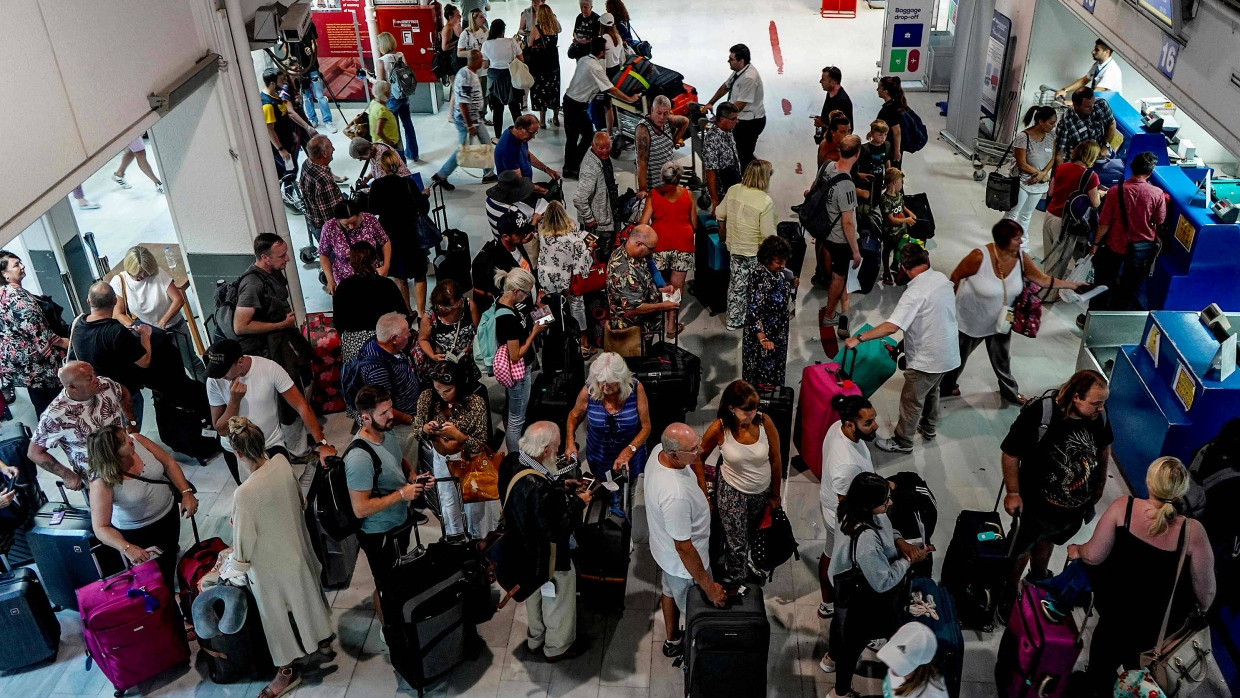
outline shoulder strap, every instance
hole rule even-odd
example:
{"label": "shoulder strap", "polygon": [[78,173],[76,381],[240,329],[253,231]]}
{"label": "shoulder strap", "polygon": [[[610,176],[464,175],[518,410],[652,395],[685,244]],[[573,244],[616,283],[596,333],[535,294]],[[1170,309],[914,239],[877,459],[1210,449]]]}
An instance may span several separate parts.
{"label": "shoulder strap", "polygon": [[1077,194],[1083,194],[1087,193],[1088,182],[1093,174],[1092,170],[1084,167],[1082,176],[1078,185]]}
{"label": "shoulder strap", "polygon": [[363,437],[359,438],[355,438],[349,445],[341,456],[342,460],[346,458],[350,451],[356,448],[364,451],[370,455],[374,471],[372,485],[372,496],[376,495],[378,491],[378,480],[381,473],[382,463],[379,456],[370,443]]}
{"label": "shoulder strap", "polygon": [[[1185,518],[1182,525],[1177,546],[1179,554],[1175,579],[1163,618],[1154,652],[1155,657],[1161,655],[1172,608],[1187,554],[1187,532],[1189,524],[1189,519]],[[1129,505],[1131,508],[1131,496]]]}
{"label": "shoulder strap", "polygon": [[506,490],[503,501],[503,506],[501,509],[501,521],[507,505],[510,500],[510,496],[517,482],[523,478],[530,475],[541,477],[545,480],[546,476],[532,468],[526,468],[516,474],[510,482]]}
{"label": "shoulder strap", "polygon": [[1049,428],[1050,424],[1053,419],[1054,407],[1054,397],[1045,395],[1040,399],[1042,403],[1041,408],[1041,416],[1037,434],[1037,441],[1039,442],[1043,439]]}
{"label": "shoulder strap", "polygon": [[[1015,139],[1020,136],[1019,132],[1013,139],[996,165],[995,170],[997,172],[1001,169],[1003,164],[1010,153],[1014,147]],[[1020,132],[1024,134],[1024,131]]]}
{"label": "shoulder strap", "polygon": [[1124,522],[1124,528],[1126,529],[1130,528],[1132,511],[1134,504],[1134,497],[1130,495],[1127,498],[1126,508]]}
{"label": "shoulder strap", "polygon": [[1128,235],[1130,229],[1129,226],[1125,200],[1123,192],[1123,182],[1121,182],[1116,186],[1115,191],[1118,197],[1118,204],[1122,221],[1126,235]]}
{"label": "shoulder strap", "polygon": [[70,360],[76,358],[76,354],[73,342],[74,336],[78,322],[85,317],[85,313],[80,315],[75,316],[70,325],[70,334],[68,340],[68,346],[66,350],[66,360]]}
{"label": "shoulder strap", "polygon": [[1234,468],[1229,467],[1220,470],[1203,479],[1201,486],[1207,491],[1214,486],[1235,478],[1240,477],[1240,471]]}

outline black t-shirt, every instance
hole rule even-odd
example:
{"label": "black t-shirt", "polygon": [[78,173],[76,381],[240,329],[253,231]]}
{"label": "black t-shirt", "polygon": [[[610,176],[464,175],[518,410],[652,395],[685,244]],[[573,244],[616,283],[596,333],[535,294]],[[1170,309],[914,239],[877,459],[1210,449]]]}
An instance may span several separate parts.
{"label": "black t-shirt", "polygon": [[[532,322],[528,313],[518,307],[514,312],[510,313],[497,314],[495,325],[495,334],[498,346],[514,339],[519,344],[524,343],[529,334],[532,327]],[[534,351],[527,351],[523,359],[528,366],[533,365]]]}
{"label": "black t-shirt", "polygon": [[854,121],[853,106],[851,99],[842,86],[834,97],[828,94],[824,97],[824,101],[820,117],[825,122],[829,121],[829,116],[831,112],[837,110],[842,111],[853,125],[853,132],[864,137],[864,132],[868,130],[868,126],[864,129]]}
{"label": "black t-shirt", "polygon": [[400,290],[390,278],[381,276],[375,273],[351,275],[337,287],[333,296],[333,324],[339,332],[373,331],[380,317],[391,312],[406,313],[408,309],[401,296]]}
{"label": "black t-shirt", "polygon": [[145,356],[146,350],[137,334],[113,318],[93,321],[78,320],[72,332],[74,357],[91,364],[97,375],[109,378],[123,385],[132,393],[142,388],[145,370],[134,363]]}
{"label": "black t-shirt", "polygon": [[1105,413],[1093,419],[1068,418],[1056,404],[1048,429],[1040,442],[1037,438],[1043,410],[1040,400],[1054,399],[1048,396],[1032,402],[1021,410],[1001,445],[1002,452],[1020,459],[1020,485],[1022,498],[1035,497],[1063,508],[1080,508],[1088,504],[1099,482],[1100,471],[1099,454],[1114,441],[1113,433]]}
{"label": "black t-shirt", "polygon": [[298,61],[307,72],[320,70],[317,55],[312,53],[310,49],[311,43],[317,40],[317,29],[312,22],[302,36],[301,44],[297,53]]}
{"label": "black t-shirt", "polygon": [[[238,297],[237,308],[254,308],[253,320],[274,323],[283,321],[292,308],[289,301],[288,282],[282,272],[271,273],[252,265],[242,277],[238,285]],[[244,351],[248,354],[265,355],[267,344],[266,335],[241,335],[240,342]]]}
{"label": "black t-shirt", "polygon": [[[894,100],[888,100],[880,109],[876,119],[884,121],[892,129],[897,126],[902,126],[902,117],[903,111]],[[888,140],[894,144],[894,135],[889,132]],[[899,153],[895,156],[899,159]],[[903,139],[904,134],[900,133]]]}
{"label": "black t-shirt", "polygon": [[370,212],[378,217],[380,224],[393,242],[395,247],[411,249],[416,245],[418,216],[429,214],[430,207],[428,198],[416,187],[410,179],[399,175],[383,175],[374,180],[371,186],[369,201]]}
{"label": "black t-shirt", "polygon": [[589,16],[577,15],[574,25],[574,38],[581,39],[592,39],[600,36],[601,28],[600,21],[600,17],[597,13],[591,12]]}

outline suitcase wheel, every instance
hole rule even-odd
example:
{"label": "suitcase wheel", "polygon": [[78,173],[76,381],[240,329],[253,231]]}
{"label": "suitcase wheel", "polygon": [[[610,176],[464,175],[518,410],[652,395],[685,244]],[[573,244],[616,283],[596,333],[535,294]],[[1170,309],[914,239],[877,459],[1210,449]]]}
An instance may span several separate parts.
{"label": "suitcase wheel", "polygon": [[711,201],[709,192],[704,190],[698,197],[697,202],[698,207],[703,210],[709,210],[711,206]]}
{"label": "suitcase wheel", "polygon": [[314,264],[318,259],[317,250],[312,246],[305,246],[299,252],[299,257],[302,263],[307,264]]}

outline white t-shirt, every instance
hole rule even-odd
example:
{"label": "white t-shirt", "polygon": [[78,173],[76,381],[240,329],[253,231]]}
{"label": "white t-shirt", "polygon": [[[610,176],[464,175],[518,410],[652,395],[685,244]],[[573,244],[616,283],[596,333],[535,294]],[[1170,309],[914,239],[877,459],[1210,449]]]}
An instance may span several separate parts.
{"label": "white t-shirt", "polygon": [[1095,62],[1089,72],[1095,91],[1104,90],[1113,91],[1122,94],[1123,81],[1121,69],[1112,57],[1101,64]]}
{"label": "white t-shirt", "polygon": [[[237,379],[247,386],[247,391],[240,403],[238,414],[246,417],[263,431],[266,438],[266,447],[284,446],[285,442],[278,414],[278,405],[283,398],[281,394],[295,385],[289,375],[278,363],[262,357],[250,356],[252,364],[248,373]],[[206,381],[208,400],[211,406],[227,406],[232,381],[219,378],[211,378]],[[221,439],[223,448],[232,451],[228,438]]]}
{"label": "white t-shirt", "polygon": [[589,103],[598,93],[608,91],[612,86],[600,61],[593,56],[585,56],[577,60],[577,66],[565,92],[564,96],[582,104]]}
{"label": "white t-shirt", "polygon": [[454,81],[453,92],[452,117],[455,123],[463,124],[463,117],[459,109],[460,104],[466,104],[470,115],[470,123],[476,125],[481,121],[485,106],[480,79],[477,74],[466,67],[462,67],[457,73]]}
{"label": "white t-shirt", "polygon": [[465,52],[467,57],[469,51],[474,50],[481,50],[482,45],[487,41],[487,30],[479,29],[474,31],[463,31],[459,38],[457,47],[459,56],[461,52]]}
{"label": "white t-shirt", "polygon": [[847,494],[848,487],[857,475],[864,472],[875,472],[870,452],[865,442],[860,440],[856,444],[842,433],[842,421],[836,421],[828,430],[823,442],[822,455],[822,468],[823,474],[820,485],[820,500],[825,524],[832,530],[836,530],[839,497]]}
{"label": "white t-shirt", "polygon": [[946,275],[929,268],[910,281],[888,321],[900,328],[904,334],[908,368],[927,373],[945,373],[958,367],[960,363],[956,302],[953,285]]}
{"label": "white t-shirt", "polygon": [[658,461],[663,449],[661,445],[654,448],[648,459],[645,470],[645,503],[649,534],[650,551],[657,564],[667,574],[686,579],[692,578],[675,548],[675,541],[691,540],[705,567],[709,568],[710,509],[704,493],[699,486],[695,473],[691,468],[675,469],[664,466]]}
{"label": "white t-shirt", "polygon": [[737,73],[734,73],[730,81],[729,102],[745,102],[745,107],[738,115],[739,120],[746,121],[765,117],[763,84],[756,68],[751,63]]}
{"label": "white t-shirt", "polygon": [[[155,275],[146,277],[141,281],[137,281],[126,272],[122,271],[112,278],[110,283],[118,298],[127,297],[128,311],[144,323],[157,325],[172,304],[167,291],[169,285],[173,283],[172,278],[161,268]],[[177,324],[177,317],[168,324],[173,325]]]}
{"label": "white t-shirt", "polygon": [[488,39],[482,46],[481,51],[483,58],[490,62],[489,68],[507,70],[509,65],[514,58],[523,53],[517,43],[511,38]]}
{"label": "white t-shirt", "polygon": [[1021,170],[1015,160],[1015,150],[1020,149],[1026,150],[1026,161],[1028,165],[1040,170],[1046,166],[1053,158],[1055,145],[1055,133],[1046,133],[1040,141],[1033,140],[1027,130],[1021,130],[1014,139],[1012,147],[1013,152],[1012,159],[1011,174],[1020,177],[1022,185],[1029,187],[1041,188],[1043,191],[1050,188],[1047,181],[1033,186],[1032,181],[1035,175]]}
{"label": "white t-shirt", "polygon": [[605,58],[605,67],[609,69],[620,66],[625,60],[625,52],[623,43],[617,45],[609,34],[604,34],[606,51]]}

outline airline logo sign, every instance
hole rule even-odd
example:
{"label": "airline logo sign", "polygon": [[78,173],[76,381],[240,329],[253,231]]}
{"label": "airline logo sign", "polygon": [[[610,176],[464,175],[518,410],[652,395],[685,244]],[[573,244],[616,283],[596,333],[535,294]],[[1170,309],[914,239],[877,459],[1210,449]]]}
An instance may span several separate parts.
{"label": "airline logo sign", "polygon": [[934,0],[889,0],[886,13],[882,70],[883,75],[896,75],[904,82],[923,80],[925,71]]}

